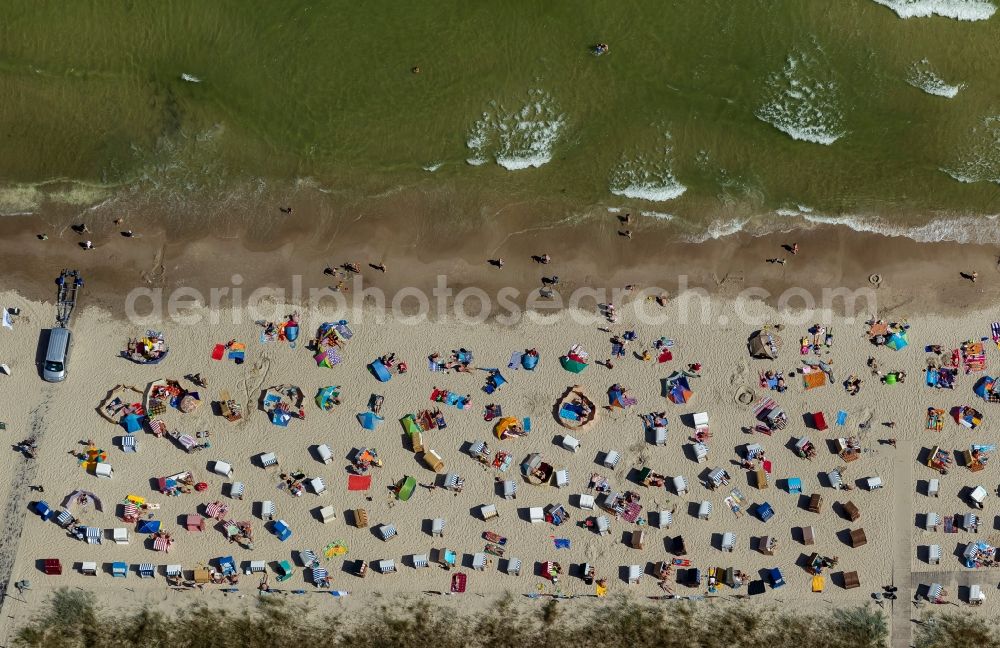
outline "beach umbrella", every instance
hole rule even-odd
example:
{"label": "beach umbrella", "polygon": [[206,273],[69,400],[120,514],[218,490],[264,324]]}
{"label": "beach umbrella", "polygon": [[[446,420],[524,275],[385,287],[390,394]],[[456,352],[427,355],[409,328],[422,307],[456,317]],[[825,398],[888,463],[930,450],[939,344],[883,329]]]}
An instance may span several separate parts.
{"label": "beach umbrella", "polygon": [[151,534],[159,531],[161,523],[157,520],[143,520],[138,522],[136,529],[136,533]]}
{"label": "beach umbrella", "polygon": [[907,333],[905,330],[901,330],[894,333],[887,339],[886,346],[897,351],[901,350],[909,344],[907,337]]}
{"label": "beach umbrella", "polygon": [[320,389],[315,398],[315,402],[320,409],[327,410],[332,409],[331,401],[339,397],[339,386],[328,386]]}
{"label": "beach umbrella", "polygon": [[369,368],[373,375],[381,382],[388,382],[392,376],[390,372],[383,362],[379,359],[372,362],[369,366]]}
{"label": "beach umbrella", "polygon": [[368,411],[357,415],[359,422],[365,430],[375,430],[377,426],[384,419],[372,412]]}
{"label": "beach umbrella", "polygon": [[410,499],[416,487],[416,481],[414,477],[410,476],[407,476],[398,484],[397,497],[400,501],[406,501]]}
{"label": "beach umbrella", "polygon": [[581,373],[588,365],[581,361],[569,358],[568,356],[562,356],[560,359],[561,366],[566,370],[572,373]]}
{"label": "beach umbrella", "polygon": [[974,387],[974,393],[981,398],[987,399],[990,392],[995,382],[995,378],[989,376],[985,376],[979,380]]}
{"label": "beach umbrella", "polygon": [[620,408],[625,407],[622,401],[623,397],[623,392],[621,388],[615,386],[610,388],[608,392],[609,406],[619,407]]}
{"label": "beach umbrella", "polygon": [[128,414],[122,418],[122,425],[128,433],[134,433],[141,430],[141,425],[142,417],[135,414]]}

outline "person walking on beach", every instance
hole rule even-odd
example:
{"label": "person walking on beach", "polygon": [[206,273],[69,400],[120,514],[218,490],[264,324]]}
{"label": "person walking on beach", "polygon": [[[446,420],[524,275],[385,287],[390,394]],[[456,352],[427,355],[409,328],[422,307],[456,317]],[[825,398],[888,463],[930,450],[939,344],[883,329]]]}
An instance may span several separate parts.
{"label": "person walking on beach", "polygon": [[974,271],[973,271],[970,276],[971,281],[974,283],[977,281],[978,276],[978,272]]}

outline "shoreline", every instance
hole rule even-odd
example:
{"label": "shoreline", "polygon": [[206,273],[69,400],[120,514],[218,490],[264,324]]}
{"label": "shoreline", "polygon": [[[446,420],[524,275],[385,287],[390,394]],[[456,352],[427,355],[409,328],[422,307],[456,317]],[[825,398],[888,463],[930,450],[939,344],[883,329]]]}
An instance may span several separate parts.
{"label": "shoreline", "polygon": [[[443,274],[456,291],[473,286],[492,294],[505,287],[516,289],[522,297],[542,286],[541,277],[559,276],[562,293],[576,288],[619,289],[630,283],[640,289],[658,287],[675,296],[683,275],[687,286],[730,298],[749,288],[762,289],[768,294],[754,297],[774,307],[785,290],[802,289],[818,296],[824,288],[871,289],[870,275],[882,277],[877,292],[880,308],[943,313],[1000,299],[1000,284],[991,280],[999,273],[997,246],[954,242],[922,243],[911,239],[857,231],[843,225],[822,225],[757,236],[744,232],[696,243],[682,241],[669,222],[632,212],[630,224],[622,224],[617,213],[599,205],[577,210],[560,203],[511,202],[485,192],[461,198],[448,188],[431,191],[408,189],[337,205],[334,198],[308,189],[281,198],[266,195],[250,200],[238,214],[223,207],[207,208],[205,217],[142,210],[111,199],[84,211],[64,205],[47,207],[44,214],[0,218],[0,269],[6,287],[15,287],[28,299],[47,300],[54,298],[52,280],[66,265],[80,270],[88,280],[84,303],[100,304],[112,313],[120,312],[124,294],[135,288],[175,289],[186,285],[207,294],[214,288],[233,288],[235,274],[245,296],[258,287],[281,287],[289,291],[294,280],[306,291],[330,286],[340,280],[323,274],[324,268],[356,261],[367,284],[393,294],[407,287],[429,292]],[[84,221],[92,232],[81,237],[69,227]],[[975,285],[959,275],[975,269],[981,277]],[[538,254],[550,254],[552,262],[544,265],[531,261]],[[795,242],[801,253],[793,256],[781,247]],[[79,243],[90,238],[96,249],[84,252]],[[383,274],[367,266],[384,262],[389,270]],[[488,263],[497,257],[506,261],[502,271]],[[786,258],[784,266],[765,262],[769,258]],[[134,239],[119,235],[124,228],[135,230]],[[623,228],[633,231],[630,239],[618,234]],[[278,210],[284,205],[294,208],[290,215]],[[125,218],[120,228],[112,223],[115,218]],[[37,240],[38,233],[47,233],[49,240]],[[232,305],[231,295],[221,305]]]}

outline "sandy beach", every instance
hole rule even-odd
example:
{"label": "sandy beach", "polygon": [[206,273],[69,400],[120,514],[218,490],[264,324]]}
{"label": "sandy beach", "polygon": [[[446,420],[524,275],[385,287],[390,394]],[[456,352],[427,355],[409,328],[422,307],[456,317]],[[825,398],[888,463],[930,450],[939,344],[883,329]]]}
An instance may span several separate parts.
{"label": "sandy beach", "polygon": [[[13,451],[4,454],[4,536],[0,556],[8,590],[7,609],[18,618],[41,605],[56,587],[83,587],[111,606],[139,600],[167,609],[196,597],[222,597],[217,585],[200,592],[168,592],[163,568],[180,563],[185,573],[231,555],[242,573],[247,561],[265,561],[273,588],[314,591],[297,552],[310,548],[329,572],[333,589],[350,592],[350,603],[314,596],[315,605],[364,605],[373,596],[420,596],[427,591],[447,591],[455,571],[466,574],[468,595],[594,594],[577,570],[589,562],[612,596],[663,597],[652,565],[672,558],[673,537],[683,536],[691,568],[730,567],[746,572],[749,582],[737,590],[721,587],[719,596],[760,592],[747,602],[796,606],[865,605],[888,584],[900,589],[886,610],[910,616],[910,599],[932,583],[942,583],[957,603],[962,583],[980,583],[987,594],[984,610],[996,611],[995,572],[963,568],[960,553],[972,539],[998,545],[991,463],[980,473],[956,466],[943,476],[922,464],[934,444],[954,454],[984,440],[993,426],[992,407],[971,392],[980,373],[959,376],[953,391],[925,387],[926,344],[954,348],[965,340],[990,336],[991,313],[975,311],[937,315],[901,306],[880,309],[879,316],[909,324],[909,346],[901,351],[871,345],[866,336],[868,312],[851,319],[830,314],[833,345],[802,357],[797,344],[813,323],[794,311],[778,313],[763,303],[711,298],[708,320],[684,319],[679,298],[659,310],[667,322],[643,325],[622,305],[614,325],[593,316],[587,324],[572,321],[474,325],[452,320],[411,324],[378,318],[372,311],[324,312],[273,303],[273,321],[299,309],[302,334],[295,349],[283,341],[259,342],[261,329],[245,313],[185,311],[198,322],[165,321],[147,326],[163,332],[171,353],[160,365],[138,365],[118,356],[127,341],[146,330],[100,307],[79,308],[72,325],[75,341],[69,378],[62,384],[41,383],[35,365],[40,329],[52,326],[55,306],[6,291],[1,305],[21,309],[12,330],[0,331],[10,376],[2,376],[4,420],[11,443],[34,436],[38,446],[34,460]],[[191,414],[170,409],[159,417],[172,429],[192,435],[208,430],[211,448],[191,453],[145,429],[136,434],[138,453],[125,453],[114,443],[125,431],[98,415],[98,406],[116,385],[146,386],[165,377],[199,392],[203,404]],[[399,501],[391,488],[407,475],[428,486],[440,478],[413,451],[399,419],[438,406],[448,427],[423,433],[423,443],[465,481],[461,492],[418,486],[409,501]],[[577,523],[609,512],[579,506],[593,473],[604,476],[613,492],[632,491],[640,496],[639,525],[610,516],[610,533],[602,536]],[[79,488],[101,499],[104,508],[68,506],[78,523],[102,529],[101,545],[84,543],[28,509],[41,498],[59,511],[66,495]],[[581,448],[573,453],[560,445],[566,433],[553,414],[556,399],[577,384],[599,408],[595,422],[577,435]],[[253,550],[230,543],[211,519],[202,532],[184,530],[183,519],[215,500],[230,506],[228,518],[253,524]],[[332,369],[318,366],[305,344],[322,321],[348,320],[355,336],[340,350],[344,361]],[[978,485],[989,491],[979,533],[924,531],[924,513],[955,515],[972,511],[962,489]],[[152,515],[176,541],[168,553],[152,551],[150,539],[119,519],[129,494],[159,505]],[[278,428],[259,407],[263,389],[293,383],[305,395],[304,418]],[[970,404],[986,414],[975,432],[946,419],[941,432],[924,430],[927,407],[949,409]],[[784,344],[776,361],[750,358],[746,340],[761,324],[782,323]],[[504,416],[532,419],[530,435],[497,441],[482,411],[489,402],[502,406]],[[372,469],[369,490],[348,491],[349,455],[362,447],[375,448],[384,466]],[[534,452],[570,477],[566,488],[523,481],[518,464]],[[754,427],[753,404],[770,395],[788,415],[788,426],[769,435],[745,431]],[[701,377],[690,377],[691,401],[676,405],[663,397],[662,378],[698,363]],[[472,372],[429,372],[427,356],[461,348],[473,352]],[[156,478],[189,470],[208,490],[170,497],[157,493]],[[804,358],[819,358],[833,366],[834,383],[806,391],[799,375]],[[83,469],[77,457],[89,439],[106,452],[114,477],[102,480]],[[770,465],[767,489],[759,489],[753,473],[739,466],[746,444],[760,444]],[[513,457],[505,473],[480,463],[466,451],[470,443],[481,440]],[[367,367],[375,358],[391,353],[408,364],[408,371],[380,384]],[[691,414],[709,414],[708,458],[700,464],[693,457]],[[456,569],[410,567],[410,557],[445,548],[457,553]],[[327,491],[294,496],[284,487],[282,472],[322,478]],[[490,556],[483,571],[471,569],[474,555],[484,551],[486,530],[506,537],[505,558]],[[639,416],[664,411],[670,426],[665,445],[654,445]],[[234,424],[215,414],[210,404],[225,390],[243,407],[244,418]],[[262,501],[271,501],[293,534],[282,543],[259,514]],[[562,504],[570,518],[562,525],[529,522],[529,508]],[[825,590],[812,594],[808,556],[837,557],[836,567],[824,569]],[[576,343],[589,352],[591,364],[579,375],[562,369],[559,359]],[[244,364],[209,358],[214,346],[234,339],[247,345]],[[374,393],[384,396],[381,425],[371,432],[357,422]],[[343,402],[332,412],[321,411],[312,400],[318,389],[337,384]],[[854,435],[860,440],[860,458],[847,464],[835,452],[834,439]],[[767,369],[785,371],[789,387],[782,394],[760,387],[758,374]],[[429,400],[436,387],[472,397],[464,411]],[[506,368],[512,353],[536,348],[541,358],[535,370]],[[865,364],[871,354],[884,372],[906,372],[905,384],[881,385]],[[638,357],[659,338],[670,338],[672,359],[663,363]],[[612,335],[636,334],[611,369],[596,363],[610,357]],[[608,389],[620,383],[637,402],[628,408],[608,409]],[[668,580],[676,596],[705,596],[705,580],[690,588],[675,580],[683,565]],[[646,487],[636,481],[636,473],[646,467],[667,477],[667,487]],[[254,599],[260,575],[241,576],[237,601]],[[713,490],[706,485],[706,473],[717,466],[728,471],[732,483]],[[487,396],[485,368],[499,368],[508,382]],[[731,513],[724,500],[735,486],[746,496],[743,515]],[[540,574],[544,561],[557,561],[566,569],[556,585]],[[814,460],[796,457],[794,443],[804,435],[817,447]],[[825,474],[841,465],[850,491],[831,489]],[[296,565],[291,580],[276,584],[274,568],[283,559]],[[63,575],[46,577],[38,568],[47,557],[61,560]],[[496,478],[518,482],[516,499],[503,499]],[[865,380],[858,395],[848,395],[841,383],[851,374]],[[347,555],[324,558],[321,551],[332,541],[347,546]],[[747,511],[766,502],[775,510],[767,523]],[[156,565],[156,577],[141,580],[134,569],[142,562]],[[941,564],[927,564],[925,546],[941,545]],[[691,490],[678,496],[671,485],[673,476],[685,476]],[[863,527],[868,543],[851,548],[849,531]],[[129,564],[127,579],[111,578],[111,562]],[[638,565],[644,574],[638,584],[626,583],[627,566]],[[670,528],[655,528],[658,511],[674,511]],[[777,590],[765,583],[776,566],[787,584]],[[216,460],[232,464],[231,479],[210,471]],[[511,556],[524,562],[519,576],[502,572]],[[273,451],[280,465],[262,469],[256,458]],[[354,509],[367,510],[369,528],[353,526]],[[429,534],[434,517],[447,520],[443,538]],[[845,590],[843,572],[857,572],[861,587]],[[377,534],[379,526],[392,524],[399,535],[385,542]],[[772,556],[758,550],[763,535],[778,541]],[[128,545],[111,540],[112,528],[129,528]],[[994,344],[986,342],[987,375],[999,355]],[[99,576],[80,575],[79,564],[96,560]],[[610,449],[622,455],[614,470],[601,464]],[[395,560],[397,573],[377,574],[380,560]],[[940,498],[925,495],[930,478],[940,478]],[[736,534],[732,553],[721,551],[722,533]],[[227,496],[234,480],[246,485],[242,500]],[[824,413],[828,429],[809,429],[815,412]],[[500,516],[484,522],[479,507],[493,504]],[[200,389],[182,376],[199,372],[209,385]],[[813,493],[824,498],[820,514],[807,510]],[[861,518],[848,521],[841,505],[855,504]],[[332,505],[336,517],[323,524],[317,510]],[[12,583],[29,578],[32,590],[17,595]],[[329,446],[333,461],[318,461],[316,446]],[[863,486],[869,477],[881,477],[883,487],[870,492]],[[814,528],[815,545],[803,545],[802,527]],[[357,560],[372,565],[367,578],[356,577]],[[709,520],[696,515],[702,501],[713,504]],[[801,479],[801,495],[788,492],[787,479]],[[638,531],[645,533],[642,549],[629,546]],[[737,398],[746,389],[754,394],[750,405]]]}

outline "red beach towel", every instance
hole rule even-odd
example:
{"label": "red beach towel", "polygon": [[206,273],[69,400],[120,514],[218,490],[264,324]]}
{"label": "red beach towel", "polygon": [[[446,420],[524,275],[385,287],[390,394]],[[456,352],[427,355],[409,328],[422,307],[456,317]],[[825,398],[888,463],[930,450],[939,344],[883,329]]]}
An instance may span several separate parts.
{"label": "red beach towel", "polygon": [[366,491],[370,488],[371,480],[371,475],[349,475],[348,482],[348,491]]}
{"label": "red beach towel", "polygon": [[214,360],[220,360],[223,358],[225,351],[225,345],[221,344],[216,344],[212,352],[211,357]]}

